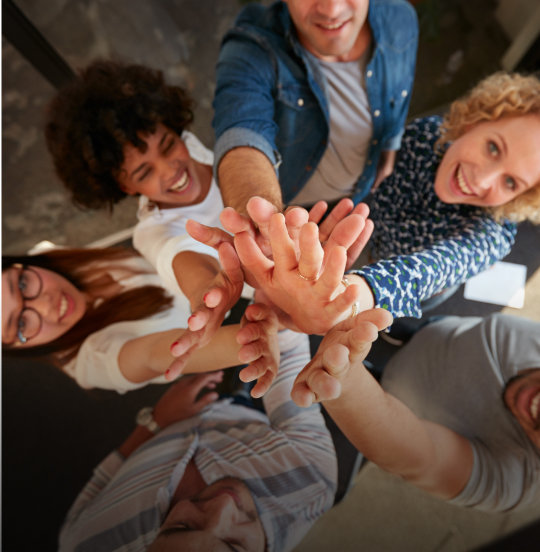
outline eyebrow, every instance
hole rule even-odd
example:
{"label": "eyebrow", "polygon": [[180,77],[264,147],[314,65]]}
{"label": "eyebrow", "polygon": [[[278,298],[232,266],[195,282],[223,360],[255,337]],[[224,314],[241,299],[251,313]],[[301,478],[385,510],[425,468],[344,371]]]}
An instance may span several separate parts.
{"label": "eyebrow", "polygon": [[[144,168],[147,162],[144,162],[136,169],[131,173],[131,178],[133,178],[136,174],[137,173]],[[163,144],[169,135],[172,134],[168,130],[162,137],[162,139],[161,139],[158,147],[160,148]]]}

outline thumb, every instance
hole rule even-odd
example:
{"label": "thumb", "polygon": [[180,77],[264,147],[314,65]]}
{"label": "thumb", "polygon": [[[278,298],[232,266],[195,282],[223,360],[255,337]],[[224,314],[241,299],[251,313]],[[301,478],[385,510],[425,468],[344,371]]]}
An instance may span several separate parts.
{"label": "thumb", "polygon": [[194,403],[194,413],[198,412],[208,405],[214,402],[219,398],[219,394],[216,392],[210,392],[201,397],[198,401]]}

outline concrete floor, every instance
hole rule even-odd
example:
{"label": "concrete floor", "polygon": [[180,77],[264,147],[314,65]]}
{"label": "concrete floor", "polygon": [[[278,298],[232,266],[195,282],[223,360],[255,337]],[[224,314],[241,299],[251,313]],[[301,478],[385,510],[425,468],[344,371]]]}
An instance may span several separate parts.
{"label": "concrete floor", "polygon": [[[154,403],[163,390],[154,385],[125,396],[99,391],[87,393],[55,370],[37,363],[3,362],[3,550],[54,550],[61,519],[93,468],[132,429],[134,415],[141,406]],[[75,69],[98,57],[112,57],[162,68],[170,81],[186,87],[198,102],[193,130],[209,148],[214,144],[211,104],[214,88],[214,69],[221,37],[241,8],[241,0],[65,0],[15,0],[20,7]],[[3,137],[2,244],[4,253],[21,253],[42,239],[72,246],[84,245],[135,225],[135,199],[124,200],[112,214],[80,212],[70,205],[48,159],[41,128],[44,107],[55,90],[3,39]],[[317,523],[297,550],[471,550],[540,517],[539,509],[516,515],[491,515],[450,507],[368,464],[360,473],[351,494]],[[439,6],[436,19],[424,16],[410,116],[419,115],[449,102],[481,78],[495,70],[509,42],[493,19],[494,0],[431,0],[423,5]],[[522,224],[515,247],[507,260],[528,265],[526,307],[515,314],[540,320],[540,228]],[[436,311],[442,313],[465,315],[486,315],[501,308],[463,300],[462,290]]]}

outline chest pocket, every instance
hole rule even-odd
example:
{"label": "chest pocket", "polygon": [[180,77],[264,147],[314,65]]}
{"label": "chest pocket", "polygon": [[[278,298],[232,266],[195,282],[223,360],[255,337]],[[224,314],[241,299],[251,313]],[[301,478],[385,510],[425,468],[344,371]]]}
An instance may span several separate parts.
{"label": "chest pocket", "polygon": [[321,118],[323,119],[323,129],[324,127],[324,116],[315,97],[307,85],[289,84],[283,84],[281,83],[277,85],[277,95],[275,109],[275,120],[279,128],[276,138],[276,144],[280,150],[282,149],[304,141],[311,134],[316,130]]}

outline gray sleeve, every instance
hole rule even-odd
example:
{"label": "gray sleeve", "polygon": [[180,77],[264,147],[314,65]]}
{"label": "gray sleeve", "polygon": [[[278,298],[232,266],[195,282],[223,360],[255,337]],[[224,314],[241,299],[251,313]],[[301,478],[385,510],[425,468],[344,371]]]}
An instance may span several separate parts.
{"label": "gray sleeve", "polygon": [[485,446],[481,441],[474,439],[470,441],[474,455],[472,472],[467,484],[460,494],[449,501],[449,503],[465,507],[471,507],[486,511],[500,512],[518,508],[523,508],[540,501],[540,458],[533,459],[526,451],[519,449],[509,450],[507,446],[499,451],[494,451]]}

